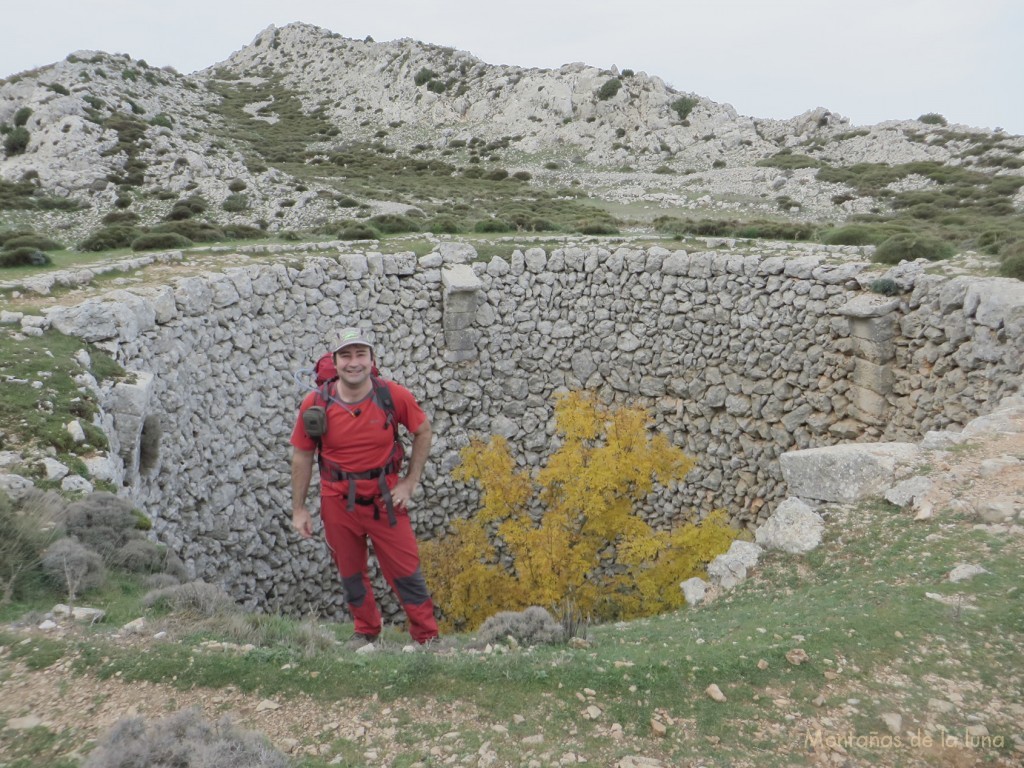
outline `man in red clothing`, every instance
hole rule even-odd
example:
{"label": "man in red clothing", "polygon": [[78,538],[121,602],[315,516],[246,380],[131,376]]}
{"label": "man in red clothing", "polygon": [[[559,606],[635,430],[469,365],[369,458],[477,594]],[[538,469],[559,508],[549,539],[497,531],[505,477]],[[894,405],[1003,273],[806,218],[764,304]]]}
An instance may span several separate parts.
{"label": "man in red clothing", "polygon": [[[292,435],[292,525],[304,539],[313,536],[311,516],[305,505],[311,479],[314,456],[318,454],[321,484],[321,514],[325,537],[339,571],[348,608],[353,617],[357,641],[373,642],[381,632],[382,622],[369,579],[367,538],[371,541],[382,572],[407,614],[412,639],[422,644],[437,637],[438,631],[428,590],[420,568],[418,548],[406,507],[418,484],[428,456],[432,437],[429,421],[411,393],[403,386],[371,376],[375,362],[373,345],[359,328],[344,328],[332,352],[338,378],[304,398]],[[400,478],[401,448],[398,444],[396,420],[414,436],[407,474]],[[302,417],[313,406],[325,407],[326,429],[318,439],[316,420]]]}

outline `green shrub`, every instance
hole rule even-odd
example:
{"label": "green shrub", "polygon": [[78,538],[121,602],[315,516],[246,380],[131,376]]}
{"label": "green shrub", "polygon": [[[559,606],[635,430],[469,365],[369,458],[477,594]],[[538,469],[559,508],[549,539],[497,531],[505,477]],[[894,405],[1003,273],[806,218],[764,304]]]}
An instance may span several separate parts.
{"label": "green shrub", "polygon": [[352,208],[359,207],[359,202],[353,198],[348,196],[341,196],[336,198],[335,199],[335,204],[341,208]]}
{"label": "green shrub", "polygon": [[436,234],[458,234],[461,230],[459,223],[456,219],[450,216],[441,215],[428,220],[424,225],[424,231],[430,232]]}
{"label": "green shrub", "polygon": [[419,70],[414,77],[414,82],[416,86],[422,86],[426,84],[436,77],[436,73],[428,68],[424,67]]}
{"label": "green shrub", "polygon": [[155,126],[170,129],[173,127],[173,121],[171,117],[164,113],[160,113],[149,119],[149,124]]}
{"label": "green shrub", "polygon": [[680,120],[686,120],[694,108],[699,102],[699,98],[684,96],[675,100],[671,105],[671,109],[676,112]]}
{"label": "green shrub", "polygon": [[485,174],[484,176],[487,180],[496,181],[502,181],[509,177],[509,174],[507,170],[501,168],[497,168]]}
{"label": "green shrub", "polygon": [[759,160],[755,163],[757,166],[770,167],[791,170],[806,168],[819,168],[823,166],[822,162],[806,155],[793,153],[789,150],[783,150],[778,153],[770,157]]}
{"label": "green shrub", "polygon": [[948,122],[945,117],[937,113],[927,113],[920,116],[917,120],[920,122],[934,125],[947,126]]}
{"label": "green shrub", "polygon": [[948,243],[928,236],[906,233],[891,236],[880,244],[876,249],[873,259],[876,263],[897,264],[903,260],[912,261],[921,258],[931,261],[938,261],[951,257],[955,249]]}
{"label": "green shrub", "polygon": [[154,233],[171,233],[183,236],[193,243],[200,242],[215,242],[223,240],[225,236],[223,230],[210,222],[188,219],[189,220],[165,222],[157,225],[150,230]]}
{"label": "green shrub", "polygon": [[370,225],[385,234],[394,234],[412,232],[419,232],[419,224],[407,215],[395,214],[381,214],[372,217],[367,221]]}
{"label": "green shrub", "polygon": [[47,85],[47,88],[53,92],[59,95],[67,96],[70,95],[70,91],[66,87],[59,83],[54,82]]}
{"label": "green shrub", "polygon": [[255,226],[240,224],[228,224],[221,227],[225,239],[235,240],[256,239],[264,237],[266,234],[263,230]]}
{"label": "green shrub", "polygon": [[713,169],[718,169],[725,168],[727,164],[724,159],[719,158],[713,161],[712,166]]}
{"label": "green shrub", "polygon": [[125,209],[130,207],[133,203],[133,199],[130,195],[126,194],[121,194],[115,199],[114,206],[120,209]]}
{"label": "green shrub", "polygon": [[597,98],[600,100],[608,100],[616,96],[622,85],[620,78],[611,78],[602,85],[597,92]]}
{"label": "green shrub", "polygon": [[107,213],[101,220],[103,224],[134,224],[139,222],[140,218],[136,212],[118,210]]}
{"label": "green shrub", "polygon": [[869,287],[872,292],[880,295],[891,296],[899,295],[902,292],[897,282],[890,278],[879,278],[872,281]]}
{"label": "green shrub", "polygon": [[249,200],[246,194],[232,193],[226,198],[222,204],[223,210],[227,212],[240,212],[249,209]]}
{"label": "green shrub", "polygon": [[15,112],[13,119],[13,123],[15,127],[21,127],[26,125],[33,112],[32,109],[26,106],[21,108]]}
{"label": "green shrub", "polygon": [[91,252],[95,252],[129,247],[134,239],[143,233],[139,228],[125,224],[117,224],[102,228],[89,236],[78,245],[79,250]]}
{"label": "green shrub", "polygon": [[1024,252],[1020,252],[1006,257],[1001,262],[999,270],[999,274],[1004,277],[1014,278],[1024,281]]}
{"label": "green shrub", "polygon": [[888,237],[890,233],[865,225],[852,224],[827,231],[821,238],[823,243],[833,245],[878,245]]}
{"label": "green shrub", "polygon": [[343,240],[378,240],[382,238],[382,233],[372,225],[362,222],[351,222],[343,226],[338,232],[337,237]]}
{"label": "green shrub", "polygon": [[33,234],[26,234],[6,239],[2,246],[3,250],[11,250],[23,247],[29,247],[41,251],[61,250],[64,246],[59,243],[41,235]]}
{"label": "green shrub", "polygon": [[247,185],[245,181],[239,178],[235,178],[230,181],[228,185],[228,188],[230,192],[236,193],[244,191],[247,187]]}
{"label": "green shrub", "polygon": [[518,171],[512,174],[512,178],[521,181],[528,181],[532,179],[532,175],[526,171]]}
{"label": "green shrub", "polygon": [[2,248],[9,240],[25,236],[36,236],[32,229],[24,229],[22,230],[8,230],[0,231],[0,248]]}
{"label": "green shrub", "polygon": [[45,253],[35,248],[29,247],[22,247],[11,250],[0,251],[0,267],[35,266],[44,266],[52,263],[51,258]]}
{"label": "green shrub", "polygon": [[435,79],[430,79],[427,84],[427,89],[432,92],[437,93],[442,93],[447,89],[447,84],[443,81]]}
{"label": "green shrub", "polygon": [[180,234],[172,232],[152,232],[141,235],[131,242],[131,247],[133,251],[187,248],[193,244],[191,240]]}
{"label": "green shrub", "polygon": [[670,167],[665,165],[661,165],[654,169],[653,173],[657,174],[666,175],[674,175],[675,171]]}
{"label": "green shrub", "polygon": [[506,221],[495,218],[490,218],[477,221],[473,228],[475,232],[482,233],[500,233],[514,231],[516,226]]}
{"label": "green shrub", "polygon": [[576,223],[575,228],[578,233],[586,235],[614,235],[619,234],[619,230],[614,224],[604,221],[583,221]]}
{"label": "green shrub", "polygon": [[4,148],[6,156],[11,157],[24,153],[30,141],[30,136],[28,131],[24,126],[19,126],[12,129],[6,136],[4,140]]}

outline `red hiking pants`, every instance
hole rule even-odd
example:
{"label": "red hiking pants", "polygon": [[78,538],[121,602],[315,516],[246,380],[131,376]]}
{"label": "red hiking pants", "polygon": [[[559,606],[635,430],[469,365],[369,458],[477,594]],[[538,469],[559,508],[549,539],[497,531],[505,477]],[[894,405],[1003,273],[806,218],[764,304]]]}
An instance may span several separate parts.
{"label": "red hiking pants", "polygon": [[394,527],[389,524],[386,510],[380,512],[375,520],[375,506],[356,504],[354,511],[347,511],[345,496],[326,496],[321,498],[321,514],[327,543],[340,573],[347,606],[353,617],[356,633],[372,637],[381,633],[382,621],[368,574],[368,539],[372,543],[382,574],[399,600],[408,618],[410,634],[415,642],[422,643],[438,636],[433,604],[421,571],[417,544],[407,512],[403,509],[395,508],[397,523]]}

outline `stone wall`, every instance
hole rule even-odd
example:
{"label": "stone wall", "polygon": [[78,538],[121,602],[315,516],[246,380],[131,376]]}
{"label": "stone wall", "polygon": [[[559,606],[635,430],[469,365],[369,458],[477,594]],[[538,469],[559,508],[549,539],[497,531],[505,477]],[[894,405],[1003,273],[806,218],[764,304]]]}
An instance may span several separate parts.
{"label": "stone wall", "polygon": [[[1024,285],[1015,281],[932,278],[914,264],[891,273],[909,292],[891,299],[863,290],[865,263],[848,249],[822,248],[746,256],[728,252],[688,253],[653,247],[531,249],[482,264],[468,245],[442,244],[430,255],[355,253],[310,256],[298,267],[280,263],[239,267],[180,279],[172,286],[114,294],[48,315],[54,327],[106,345],[128,368],[146,373],[135,385],[121,385],[118,400],[132,403],[124,412],[110,399],[129,492],[154,520],[157,536],[180,552],[199,578],[224,583],[241,602],[271,609],[341,613],[340,589],[321,542],[301,542],[290,532],[288,438],[302,390],[292,373],[314,362],[338,327],[355,324],[372,327],[378,339],[381,370],[416,392],[432,420],[436,439],[413,521],[424,536],[441,534],[450,518],[472,514],[476,493],[449,480],[459,450],[473,434],[508,436],[524,466],[540,466],[554,438],[553,401],[557,391],[584,387],[608,403],[638,403],[650,408],[656,427],[699,461],[683,487],[658,490],[642,511],[654,525],[669,526],[724,506],[739,525],[755,527],[786,494],[777,458],[784,451],[850,441],[907,439],[929,430],[963,423],[1018,386],[1024,354]],[[139,457],[147,428],[161,430],[158,453]]]}

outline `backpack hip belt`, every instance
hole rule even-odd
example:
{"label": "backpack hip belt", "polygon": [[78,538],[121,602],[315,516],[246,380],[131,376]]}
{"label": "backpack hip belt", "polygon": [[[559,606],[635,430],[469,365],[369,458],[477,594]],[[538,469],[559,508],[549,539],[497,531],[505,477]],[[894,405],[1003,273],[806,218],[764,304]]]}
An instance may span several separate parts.
{"label": "backpack hip belt", "polygon": [[[376,496],[384,498],[389,524],[392,528],[397,525],[397,519],[395,514],[393,500],[386,479],[388,475],[398,473],[400,469],[400,461],[393,458],[384,466],[360,472],[349,472],[320,455],[318,461],[322,478],[335,482],[342,481],[347,481],[347,511],[354,512],[357,498],[356,493],[356,481],[363,479],[377,479],[380,492]],[[374,510],[374,520],[379,519],[379,509]]]}

